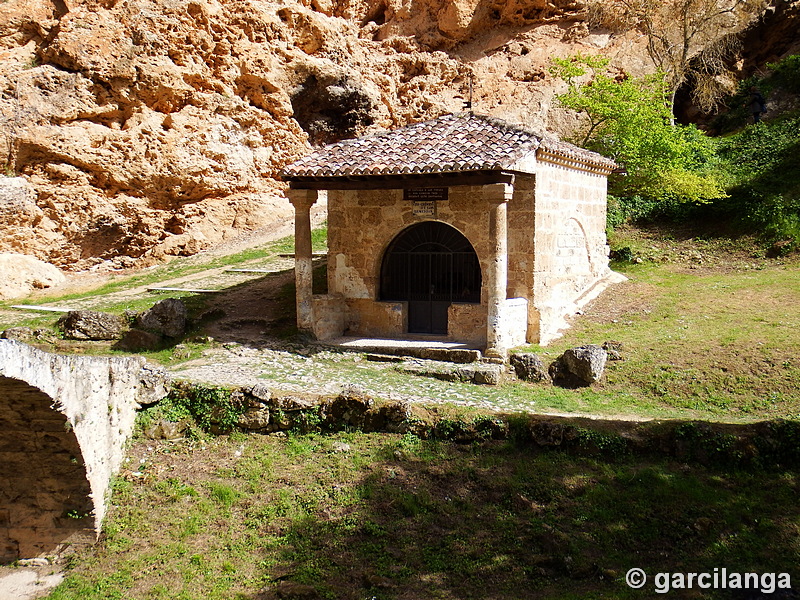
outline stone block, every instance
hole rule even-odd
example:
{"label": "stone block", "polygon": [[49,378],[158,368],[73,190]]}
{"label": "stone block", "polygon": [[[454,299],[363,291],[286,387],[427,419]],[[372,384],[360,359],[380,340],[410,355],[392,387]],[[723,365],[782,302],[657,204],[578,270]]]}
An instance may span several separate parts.
{"label": "stone block", "polygon": [[354,298],[346,298],[347,312],[346,333],[353,335],[365,335],[379,337],[390,337],[404,334],[407,328],[406,322],[407,316],[406,302],[379,302],[368,299]]}
{"label": "stone block", "polygon": [[497,364],[484,364],[475,368],[473,379],[474,383],[488,385],[499,385],[502,380],[503,369],[501,365]]}
{"label": "stone block", "polygon": [[266,429],[270,423],[270,413],[269,408],[265,406],[259,407],[249,407],[239,418],[237,424],[240,428],[251,430],[259,430]]}
{"label": "stone block", "polygon": [[320,295],[314,296],[312,300],[313,328],[313,332],[316,338],[320,340],[327,340],[336,338],[342,336],[344,332],[347,312],[347,307],[342,296],[330,294],[332,295]]}

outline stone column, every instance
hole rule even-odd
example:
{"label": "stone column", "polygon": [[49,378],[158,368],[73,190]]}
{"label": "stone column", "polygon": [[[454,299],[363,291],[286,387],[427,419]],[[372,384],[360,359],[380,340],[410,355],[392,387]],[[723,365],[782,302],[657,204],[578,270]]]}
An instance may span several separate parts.
{"label": "stone column", "polygon": [[286,194],[295,210],[295,265],[297,326],[302,331],[311,331],[313,326],[312,299],[312,253],[310,207],[317,201],[318,195],[317,190],[295,189],[289,189]]}
{"label": "stone column", "polygon": [[490,255],[486,279],[488,294],[487,337],[487,344],[485,353],[486,357],[504,358],[506,350],[502,332],[502,316],[504,304],[507,297],[508,264],[507,217],[507,202],[512,199],[514,185],[499,183],[483,186],[483,196],[489,208],[489,221]]}

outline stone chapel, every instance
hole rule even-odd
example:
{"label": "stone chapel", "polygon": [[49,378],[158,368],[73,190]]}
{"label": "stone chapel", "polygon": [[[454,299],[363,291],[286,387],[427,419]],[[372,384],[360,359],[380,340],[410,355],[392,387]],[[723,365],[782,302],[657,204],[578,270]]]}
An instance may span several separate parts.
{"label": "stone chapel", "polygon": [[[458,342],[483,350],[487,356],[504,356],[508,349],[526,343],[547,344],[567,326],[566,318],[611,283],[622,278],[609,270],[605,230],[607,177],[616,166],[612,160],[573,145],[494,118],[470,113],[448,115],[388,132],[339,142],[322,148],[287,166],[281,175],[290,185],[288,196],[296,211],[297,326],[323,340],[346,336],[403,339],[414,336]],[[328,225],[327,295],[312,295],[312,265],[309,212],[322,190],[327,191]]]}

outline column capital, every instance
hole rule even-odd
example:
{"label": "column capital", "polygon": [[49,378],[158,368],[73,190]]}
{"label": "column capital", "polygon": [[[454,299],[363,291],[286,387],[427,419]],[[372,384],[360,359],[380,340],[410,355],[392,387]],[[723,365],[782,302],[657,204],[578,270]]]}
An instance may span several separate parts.
{"label": "column capital", "polygon": [[296,210],[303,209],[309,209],[318,200],[318,191],[309,189],[295,189],[291,188],[286,191],[286,195],[290,203],[294,206]]}
{"label": "column capital", "polygon": [[511,183],[497,183],[484,185],[482,192],[483,198],[489,202],[498,203],[508,202],[512,199],[514,188],[513,182]]}

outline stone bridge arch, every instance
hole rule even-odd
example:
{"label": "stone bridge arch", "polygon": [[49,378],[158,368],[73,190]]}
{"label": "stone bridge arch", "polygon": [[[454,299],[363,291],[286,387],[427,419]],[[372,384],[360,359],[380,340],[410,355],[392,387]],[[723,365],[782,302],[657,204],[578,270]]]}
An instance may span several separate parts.
{"label": "stone bridge arch", "polygon": [[0,340],[0,563],[57,553],[67,546],[94,543],[99,532],[105,512],[110,480],[123,461],[125,444],[133,431],[136,411],[140,404],[152,403],[165,395],[167,378],[163,371],[148,367],[143,357],[113,358],[57,355],[11,340]]}

